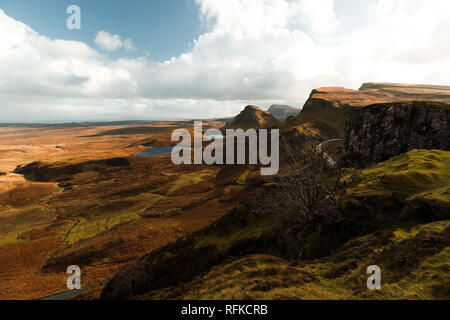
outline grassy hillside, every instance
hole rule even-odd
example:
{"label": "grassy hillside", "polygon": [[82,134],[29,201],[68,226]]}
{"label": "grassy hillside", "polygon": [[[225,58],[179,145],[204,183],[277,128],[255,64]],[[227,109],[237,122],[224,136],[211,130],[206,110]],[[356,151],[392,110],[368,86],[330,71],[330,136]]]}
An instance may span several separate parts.
{"label": "grassy hillside", "polygon": [[[448,299],[450,295],[450,247],[450,220],[442,222],[420,225],[418,229],[423,230],[407,239],[398,239],[395,233],[384,231],[351,240],[344,247],[328,257],[320,260],[297,262],[290,262],[271,255],[252,255],[223,264],[214,268],[205,276],[180,286],[154,291],[139,297],[145,299],[260,299],[264,300],[279,299],[300,299],[304,300],[331,299]],[[373,264],[380,266],[382,273],[382,290],[368,291],[366,285],[367,275],[366,268]]]}
{"label": "grassy hillside", "polygon": [[[360,177],[359,185],[352,190],[352,194],[358,196],[368,196],[391,197],[395,196],[401,199],[410,199],[420,194],[429,193],[447,185],[450,177],[450,152],[437,150],[412,150],[412,151],[393,158],[385,162],[363,171]],[[444,196],[442,200],[448,202],[450,198]]]}
{"label": "grassy hillside", "polygon": [[350,195],[357,199],[365,199],[381,211],[387,208],[395,212],[395,208],[402,209],[402,215],[424,219],[443,218],[450,218],[450,152],[437,150],[413,150],[362,171],[357,186],[350,190]]}
{"label": "grassy hillside", "polygon": [[314,94],[306,103],[300,114],[294,117],[288,118],[284,124],[283,123],[284,128],[303,127],[313,128],[318,131],[318,134],[325,138],[343,138],[345,124],[348,116],[347,114],[350,107],[341,105],[339,102],[328,101],[323,99],[314,98]]}
{"label": "grassy hillside", "polygon": [[[249,202],[244,203],[208,228],[150,254],[117,275],[105,288],[103,298],[120,297],[206,299],[354,299],[413,298],[436,299],[448,297],[449,274],[441,271],[449,270],[450,218],[448,214],[449,192],[449,168],[450,152],[440,151],[415,150],[363,171],[348,193],[347,212],[344,221],[335,221],[331,226],[335,232],[304,232],[297,235],[300,242],[298,257],[293,259],[283,255],[285,244],[280,241],[279,235],[286,231],[273,210],[249,207]],[[375,292],[366,289],[366,268],[373,264],[379,265],[383,271],[383,290]],[[269,194],[274,194],[275,187],[267,183],[263,185],[250,184],[244,192],[259,191],[269,188]]]}

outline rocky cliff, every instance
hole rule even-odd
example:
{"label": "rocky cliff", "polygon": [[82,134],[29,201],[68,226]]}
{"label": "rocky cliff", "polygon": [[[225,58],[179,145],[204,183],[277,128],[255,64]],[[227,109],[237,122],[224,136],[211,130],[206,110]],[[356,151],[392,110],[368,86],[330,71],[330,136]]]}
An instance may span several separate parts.
{"label": "rocky cliff", "polygon": [[371,105],[354,112],[347,122],[345,128],[345,161],[363,167],[387,160],[392,157],[409,151],[413,149],[431,149],[450,150],[450,104],[438,102],[397,102]]}
{"label": "rocky cliff", "polygon": [[450,102],[450,86],[423,85],[401,84],[379,83],[364,83],[359,90],[355,90],[338,87],[324,87],[313,90],[310,96],[299,115],[287,120],[283,127],[288,128],[292,128],[305,125],[315,128],[320,131],[321,138],[343,138],[345,123],[352,116],[353,112],[370,105],[395,102],[421,101]]}
{"label": "rocky cliff", "polygon": [[343,131],[346,120],[356,107],[352,107],[347,104],[342,105],[338,102],[317,97],[317,91],[314,90],[299,115],[286,121],[286,126],[289,128],[301,126],[312,127],[317,129],[320,133],[319,135],[325,138],[343,138]]}

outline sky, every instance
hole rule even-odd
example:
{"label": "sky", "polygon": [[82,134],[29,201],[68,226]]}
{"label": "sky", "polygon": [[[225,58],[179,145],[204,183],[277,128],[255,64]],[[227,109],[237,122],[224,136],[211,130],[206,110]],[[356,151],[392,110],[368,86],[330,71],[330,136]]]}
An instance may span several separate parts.
{"label": "sky", "polygon": [[[0,122],[43,122],[183,119],[225,117],[237,114],[248,103],[266,108],[275,102],[301,107],[313,89],[325,86],[340,86],[357,89],[365,82],[394,82],[450,85],[450,0],[157,0],[95,0],[0,0]],[[66,22],[70,15],[65,11],[69,5],[78,5],[81,11],[81,30],[67,29]]]}

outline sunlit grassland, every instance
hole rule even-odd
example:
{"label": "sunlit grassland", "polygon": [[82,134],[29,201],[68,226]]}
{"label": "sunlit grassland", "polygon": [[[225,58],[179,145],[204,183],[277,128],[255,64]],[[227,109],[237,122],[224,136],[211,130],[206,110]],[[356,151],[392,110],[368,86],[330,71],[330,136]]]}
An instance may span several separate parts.
{"label": "sunlit grassland", "polygon": [[118,225],[129,222],[133,220],[140,219],[140,214],[148,207],[154,204],[158,201],[165,198],[164,196],[152,193],[144,193],[130,198],[137,203],[134,207],[103,213],[100,217],[93,219],[80,218],[78,222],[69,232],[65,240],[68,246],[81,240],[91,238],[105,232]]}
{"label": "sunlit grassland", "polygon": [[441,202],[450,203],[450,192],[449,188],[450,174],[450,152],[437,150],[412,150],[412,151],[393,158],[368,169],[363,170],[359,177],[357,186],[350,190],[350,195],[360,198],[367,197],[371,197],[397,199],[401,201],[411,200],[417,197],[422,197],[429,200]]}

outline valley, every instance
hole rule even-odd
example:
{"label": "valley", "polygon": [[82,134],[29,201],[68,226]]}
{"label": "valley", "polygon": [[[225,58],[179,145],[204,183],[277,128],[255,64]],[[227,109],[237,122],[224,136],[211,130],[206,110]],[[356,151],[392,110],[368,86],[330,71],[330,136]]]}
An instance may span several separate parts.
{"label": "valley", "polygon": [[[314,90],[301,112],[282,121],[256,106],[248,106],[231,121],[203,121],[203,129],[280,129],[280,168],[276,176],[262,176],[259,165],[215,165],[173,164],[170,152],[178,142],[171,140],[172,131],[181,128],[194,135],[194,121],[44,126],[3,126],[0,130],[0,299],[210,299],[444,299],[449,297],[450,193],[449,107],[447,101],[448,87],[366,84],[359,90],[324,88]],[[83,291],[71,294],[66,287],[68,265],[80,265],[82,272]],[[366,290],[366,267],[379,264],[383,274],[383,290]]]}
{"label": "valley", "polygon": [[171,163],[170,154],[153,157],[137,157],[133,156],[149,148],[148,138],[155,145],[170,145],[170,135],[166,124],[153,124],[148,128],[164,126],[164,133],[149,134],[97,135],[105,130],[116,130],[123,127],[99,127],[56,129],[11,129],[0,131],[2,156],[0,160],[0,171],[6,173],[0,177],[0,299],[35,299],[65,290],[66,268],[73,264],[83,266],[83,285],[93,285],[111,277],[126,263],[152,250],[204,227],[219,218],[232,208],[234,201],[220,202],[221,196],[220,191],[215,190],[215,175],[219,169],[208,167],[177,167]]}

